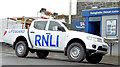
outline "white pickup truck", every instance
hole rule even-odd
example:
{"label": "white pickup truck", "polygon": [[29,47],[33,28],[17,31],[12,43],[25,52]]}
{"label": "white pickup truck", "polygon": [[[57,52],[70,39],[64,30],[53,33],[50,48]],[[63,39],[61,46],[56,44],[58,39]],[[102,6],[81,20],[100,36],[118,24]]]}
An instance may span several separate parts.
{"label": "white pickup truck", "polygon": [[58,20],[48,19],[41,19],[37,20],[34,20],[31,24],[30,28],[28,29],[6,29],[6,31],[4,33],[4,41],[7,43],[12,44],[13,48],[14,50],[15,48],[15,52],[18,57],[25,57],[27,56],[29,51],[32,53],[36,52],[37,56],[40,58],[46,58],[48,56],[49,52],[62,52],[68,57],[70,61],[74,61],[81,62],[86,58],[88,62],[93,63],[99,63],[102,59],[102,58],[106,53],[107,55],[108,49],[108,44],[105,43],[103,38],[102,38],[98,36],[82,32],[75,31],[74,27],[72,25],[62,22]]}

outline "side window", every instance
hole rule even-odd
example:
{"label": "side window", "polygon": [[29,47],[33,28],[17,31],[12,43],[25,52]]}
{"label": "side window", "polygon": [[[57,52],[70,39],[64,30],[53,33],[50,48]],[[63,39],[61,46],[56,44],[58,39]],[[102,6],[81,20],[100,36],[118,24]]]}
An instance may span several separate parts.
{"label": "side window", "polygon": [[34,28],[41,30],[45,30],[45,29],[47,22],[48,21],[36,21],[34,24]]}
{"label": "side window", "polygon": [[58,22],[52,21],[51,20],[49,26],[48,30],[52,30],[53,32],[53,27],[56,26],[61,26]]}

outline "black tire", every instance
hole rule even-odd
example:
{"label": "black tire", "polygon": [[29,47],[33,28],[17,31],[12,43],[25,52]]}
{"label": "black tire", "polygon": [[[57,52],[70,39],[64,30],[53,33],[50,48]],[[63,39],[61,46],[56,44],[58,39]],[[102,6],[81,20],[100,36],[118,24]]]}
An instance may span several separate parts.
{"label": "black tire", "polygon": [[49,51],[38,50],[36,53],[39,58],[43,58],[43,59],[47,57],[49,53]]}
{"label": "black tire", "polygon": [[86,57],[86,59],[89,63],[96,64],[100,62],[102,60],[103,56],[102,54],[94,54],[89,56],[88,54]]}
{"label": "black tire", "polygon": [[[24,41],[19,41],[16,43],[16,46],[15,46],[15,52],[18,57],[26,57],[28,55],[28,52],[29,52],[28,47],[26,46],[26,43]],[[22,48],[19,47],[22,46]],[[20,52],[20,50],[22,51]],[[24,48],[22,49],[22,48]]]}
{"label": "black tire", "polygon": [[[84,60],[85,56],[86,56],[84,46],[83,48],[82,44],[78,43],[73,43],[68,47],[67,52],[67,54],[68,58],[70,61],[81,62]],[[80,50],[77,51],[80,52],[76,54],[76,55],[79,54],[78,55],[75,59],[75,57],[76,56],[72,54],[76,53],[71,51],[75,48]]]}

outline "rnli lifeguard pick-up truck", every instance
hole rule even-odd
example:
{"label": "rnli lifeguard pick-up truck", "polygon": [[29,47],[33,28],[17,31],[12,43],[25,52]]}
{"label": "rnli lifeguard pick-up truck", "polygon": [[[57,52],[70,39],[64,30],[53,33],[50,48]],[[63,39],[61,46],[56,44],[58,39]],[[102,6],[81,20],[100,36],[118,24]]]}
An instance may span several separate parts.
{"label": "rnli lifeguard pick-up truck", "polygon": [[69,59],[71,61],[81,62],[86,58],[87,61],[91,63],[99,63],[102,59],[102,58],[106,53],[107,55],[108,46],[104,41],[104,39],[98,36],[86,33],[75,31],[74,27],[72,25],[62,22],[58,20],[42,19],[38,19],[40,20],[34,20],[31,24],[30,28],[28,29],[6,29],[6,31],[4,33],[4,41],[7,43],[12,44],[13,48],[14,50],[15,48],[15,52],[18,57],[25,57],[27,56],[29,51],[32,53],[36,52],[37,56],[40,58],[46,58],[48,56],[49,52],[63,52]]}

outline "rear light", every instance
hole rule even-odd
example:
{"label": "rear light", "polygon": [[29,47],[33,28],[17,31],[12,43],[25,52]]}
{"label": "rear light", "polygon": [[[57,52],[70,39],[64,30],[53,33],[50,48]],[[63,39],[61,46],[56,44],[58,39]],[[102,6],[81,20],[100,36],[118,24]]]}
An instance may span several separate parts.
{"label": "rear light", "polygon": [[6,30],[4,33],[4,37],[7,32]]}

